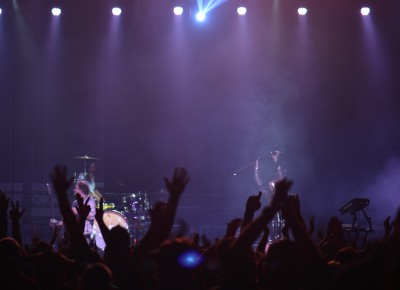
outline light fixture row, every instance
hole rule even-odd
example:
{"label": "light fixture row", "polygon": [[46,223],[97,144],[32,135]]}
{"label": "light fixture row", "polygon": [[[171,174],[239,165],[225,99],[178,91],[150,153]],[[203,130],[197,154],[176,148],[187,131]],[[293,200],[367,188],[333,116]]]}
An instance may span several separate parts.
{"label": "light fixture row", "polygon": [[[173,12],[176,16],[180,16],[183,15],[184,11],[183,7],[179,6],[177,6],[173,8]],[[237,8],[237,14],[241,16],[242,16],[246,15],[247,11],[247,7],[241,6]],[[199,11],[196,15],[196,19],[199,21],[204,21],[206,17],[206,13],[202,11]],[[122,9],[118,7],[114,7],[111,11],[114,16],[118,16],[122,14]],[[371,10],[367,7],[362,7],[360,11],[360,13],[364,16],[365,16],[369,15]],[[307,14],[308,10],[304,7],[300,7],[297,11],[299,15],[303,16]],[[54,7],[51,12],[55,16],[60,16],[62,12],[60,8]],[[0,7],[0,14],[2,14],[2,10]]]}

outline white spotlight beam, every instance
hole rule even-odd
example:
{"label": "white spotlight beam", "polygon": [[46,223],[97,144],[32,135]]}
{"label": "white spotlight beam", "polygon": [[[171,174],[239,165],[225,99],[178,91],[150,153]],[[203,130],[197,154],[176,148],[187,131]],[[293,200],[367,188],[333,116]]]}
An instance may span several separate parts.
{"label": "white spotlight beam", "polygon": [[220,5],[227,1],[228,0],[197,0],[197,4],[199,9],[199,11],[206,13],[205,14],[214,9]]}

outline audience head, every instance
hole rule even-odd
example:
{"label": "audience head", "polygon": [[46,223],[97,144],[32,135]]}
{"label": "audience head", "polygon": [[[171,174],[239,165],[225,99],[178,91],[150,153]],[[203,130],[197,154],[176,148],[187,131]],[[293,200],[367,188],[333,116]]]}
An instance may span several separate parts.
{"label": "audience head", "polygon": [[0,260],[5,260],[14,258],[22,256],[22,250],[20,246],[16,240],[10,237],[7,237],[0,240]]}
{"label": "audience head", "polygon": [[161,289],[180,289],[187,287],[187,289],[194,289],[195,285],[198,287],[201,283],[198,279],[198,270],[202,260],[201,254],[197,249],[194,243],[190,240],[186,238],[177,238],[163,242],[159,249],[156,260],[156,273],[157,281]]}
{"label": "audience head", "polygon": [[107,290],[112,289],[112,275],[111,271],[107,266],[102,263],[94,263],[87,266],[84,270],[82,276],[82,290]]}
{"label": "audience head", "polygon": [[112,228],[109,233],[106,247],[104,253],[104,258],[109,261],[112,260],[125,260],[129,257],[130,249],[130,235],[126,229],[118,225]]}
{"label": "audience head", "polygon": [[260,289],[298,289],[302,273],[302,268],[300,252],[295,243],[287,239],[282,239],[284,240],[277,241],[270,244],[264,257],[259,260],[257,268]]}

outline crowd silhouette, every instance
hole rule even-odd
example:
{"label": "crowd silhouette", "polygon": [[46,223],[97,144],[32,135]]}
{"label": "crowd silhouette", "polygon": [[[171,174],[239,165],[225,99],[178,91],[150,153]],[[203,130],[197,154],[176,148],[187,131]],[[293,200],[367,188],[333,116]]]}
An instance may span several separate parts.
{"label": "crowd silhouette", "polygon": [[[278,180],[270,205],[261,205],[261,194],[249,196],[244,207],[244,215],[227,223],[226,235],[212,242],[206,237],[195,234],[189,237],[184,235],[184,231],[172,235],[171,231],[181,196],[190,179],[185,168],[176,168],[171,179],[164,178],[169,194],[168,201],[155,203],[150,210],[151,224],[143,239],[132,245],[128,231],[120,226],[108,229],[103,220],[103,201],[101,200],[95,216],[106,245],[104,252],[98,250],[93,240],[88,242],[84,235],[84,224],[91,208],[77,195],[78,217],[73,213],[67,193],[74,180],[68,177],[66,167],[56,166],[51,176],[64,224],[63,232],[55,225],[51,242],[42,241],[36,236],[29,247],[24,247],[21,236],[20,221],[24,213],[18,202],[10,201],[6,193],[0,191],[0,289],[87,289],[190,290],[216,289],[237,290],[309,289],[400,289],[400,210],[392,223],[389,216],[384,222],[385,233],[380,239],[369,243],[361,249],[345,237],[340,220],[333,216],[327,225],[325,234],[316,236],[313,217],[308,224],[302,216],[299,195],[290,194],[292,182],[286,179]],[[283,216],[285,223],[282,239],[271,242],[269,238],[269,225],[278,211]],[[8,228],[11,224],[11,236]]]}

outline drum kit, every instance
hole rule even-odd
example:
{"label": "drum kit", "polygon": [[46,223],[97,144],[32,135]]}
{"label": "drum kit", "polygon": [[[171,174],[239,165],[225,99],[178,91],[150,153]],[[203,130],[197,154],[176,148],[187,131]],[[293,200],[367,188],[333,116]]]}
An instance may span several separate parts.
{"label": "drum kit", "polygon": [[[93,188],[90,193],[92,197],[99,201],[102,196],[104,201],[103,206],[104,213],[103,218],[105,224],[110,229],[118,225],[126,229],[129,233],[132,239],[136,241],[141,239],[145,234],[150,224],[150,218],[149,214],[150,204],[146,193],[141,192],[133,193],[119,193],[107,194],[113,202],[109,203],[105,202],[105,198],[103,196],[97,189]],[[95,238],[96,244],[99,249],[104,250],[105,246],[105,243],[99,228],[97,221],[94,221],[92,238]],[[73,157],[75,159],[84,160],[84,171],[78,175],[77,181],[83,177],[89,179],[86,177],[93,173],[89,168],[89,173],[86,171],[87,161],[93,162],[100,159],[98,158],[89,156],[85,154],[86,155]]]}

